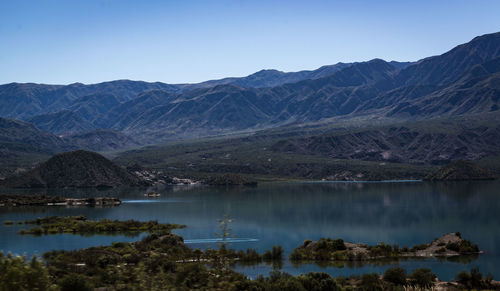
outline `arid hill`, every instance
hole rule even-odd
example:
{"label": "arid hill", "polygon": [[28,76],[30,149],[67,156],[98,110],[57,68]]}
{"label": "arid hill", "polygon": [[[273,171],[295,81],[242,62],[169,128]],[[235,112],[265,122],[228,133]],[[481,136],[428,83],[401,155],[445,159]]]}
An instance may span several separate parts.
{"label": "arid hill", "polygon": [[8,187],[21,188],[53,188],[76,187],[105,187],[128,186],[136,186],[143,185],[145,182],[129,173],[125,170],[104,157],[96,153],[82,150],[60,153],[54,156],[34,169],[19,176],[9,178],[1,182],[1,185]]}

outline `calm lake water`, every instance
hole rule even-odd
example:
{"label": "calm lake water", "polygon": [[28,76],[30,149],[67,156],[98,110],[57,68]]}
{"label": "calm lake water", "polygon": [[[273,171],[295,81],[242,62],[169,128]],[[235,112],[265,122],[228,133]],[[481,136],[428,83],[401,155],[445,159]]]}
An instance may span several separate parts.
{"label": "calm lake water", "polygon": [[[347,241],[374,244],[381,242],[406,246],[429,242],[445,233],[460,231],[463,237],[479,244],[485,254],[456,261],[431,259],[389,262],[379,265],[342,265],[319,266],[315,264],[294,265],[285,260],[281,270],[294,274],[312,271],[321,271],[336,275],[361,274],[367,272],[382,272],[390,266],[398,265],[410,270],[421,267],[429,267],[442,279],[451,279],[460,271],[478,267],[483,274],[490,273],[500,280],[500,181],[437,183],[413,182],[379,183],[281,183],[260,185],[254,188],[232,187],[177,186],[158,189],[162,196],[158,198],[147,198],[143,196],[147,189],[116,189],[101,191],[84,189],[60,190],[0,190],[4,193],[36,193],[76,197],[87,195],[98,196],[117,196],[124,202],[121,206],[112,208],[68,207],[46,207],[0,208],[0,221],[9,220],[17,221],[52,215],[84,215],[92,219],[110,218],[114,219],[156,220],[163,222],[186,224],[187,228],[175,231],[193,248],[216,247],[214,241],[217,230],[217,220],[229,213],[235,220],[231,226],[237,240],[229,247],[237,249],[254,248],[262,252],[276,245],[282,245],[287,255],[306,239],[316,240],[322,237],[341,238]],[[135,241],[140,237],[110,236],[51,235],[38,237],[17,235],[22,226],[0,225],[0,250],[17,254],[39,254],[52,249],[75,249],[108,244],[115,241]],[[270,272],[272,266],[263,264],[253,267],[236,266],[235,269],[253,277]]]}

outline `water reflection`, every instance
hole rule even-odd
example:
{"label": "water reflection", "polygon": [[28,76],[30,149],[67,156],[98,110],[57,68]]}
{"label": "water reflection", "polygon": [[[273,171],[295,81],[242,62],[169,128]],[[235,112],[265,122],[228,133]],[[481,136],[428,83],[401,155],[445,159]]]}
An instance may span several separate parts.
{"label": "water reflection", "polygon": [[[396,264],[411,269],[418,267],[432,267],[443,279],[451,278],[458,272],[478,265],[483,273],[490,272],[500,280],[500,255],[497,251],[500,247],[500,217],[499,180],[476,182],[434,183],[415,182],[401,183],[287,183],[260,185],[254,188],[240,187],[169,186],[158,189],[125,188],[102,191],[88,189],[32,190],[6,190],[1,192],[16,193],[37,193],[69,197],[88,196],[118,196],[125,202],[121,206],[110,208],[25,207],[0,209],[0,220],[25,220],[47,215],[85,215],[91,218],[155,220],[162,222],[185,224],[187,228],[175,231],[189,241],[200,240],[190,246],[204,248],[217,246],[210,240],[218,230],[216,220],[229,213],[235,220],[231,227],[237,238],[252,238],[257,240],[234,243],[231,247],[237,249],[255,248],[260,252],[270,249],[273,245],[281,245],[287,255],[306,239],[316,240],[322,237],[341,238],[347,241],[371,244],[382,242],[403,247],[429,242],[445,233],[460,231],[464,237],[478,244],[485,254],[465,261],[415,260],[391,262],[386,265],[358,265],[338,267],[313,264],[294,265],[289,261],[284,261],[283,270],[293,273],[324,270],[338,275],[363,272],[382,271],[390,265]],[[30,239],[15,235],[16,226],[9,228],[2,225],[0,229],[0,249],[20,253],[62,248],[70,249],[110,243],[119,240],[130,241],[135,239],[124,237],[99,237],[74,239],[62,236],[57,242],[45,237]],[[236,267],[250,275],[268,272],[271,267],[265,265]],[[151,190],[161,193],[161,198],[144,198],[143,194]]]}

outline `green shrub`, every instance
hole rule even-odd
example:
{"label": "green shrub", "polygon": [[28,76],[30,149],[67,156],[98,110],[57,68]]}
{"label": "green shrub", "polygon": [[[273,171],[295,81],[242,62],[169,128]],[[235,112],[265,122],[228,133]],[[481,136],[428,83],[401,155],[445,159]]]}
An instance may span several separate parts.
{"label": "green shrub", "polygon": [[88,283],[88,279],[81,275],[75,274],[70,274],[72,275],[67,275],[63,277],[59,284],[61,291],[92,291],[93,289],[89,282]]}
{"label": "green shrub", "polygon": [[383,280],[392,283],[396,285],[404,285],[406,284],[407,274],[406,270],[402,268],[398,267],[393,267],[395,268],[388,268],[385,272],[383,276]]}
{"label": "green shrub", "polygon": [[317,273],[313,272],[302,275],[298,276],[298,279],[301,284],[306,290],[319,291],[329,291],[342,290],[337,284],[335,280],[328,274],[324,273]]}
{"label": "green shrub", "polygon": [[369,253],[370,251],[370,256],[375,257],[389,257],[393,255],[393,250],[391,246],[386,244],[383,241],[375,246],[371,247],[368,247]]}
{"label": "green shrub", "polygon": [[273,246],[271,251],[267,250],[263,256],[264,260],[270,261],[271,260],[282,260],[283,258],[283,248],[280,246]]}
{"label": "green shrub", "polygon": [[410,279],[412,283],[421,287],[430,287],[433,283],[434,279],[435,280],[436,276],[430,269],[426,268],[418,268],[420,269],[415,269],[409,276]]}
{"label": "green shrub", "polygon": [[472,268],[470,272],[463,271],[457,274],[456,277],[457,282],[461,283],[469,289],[481,289],[484,287],[488,287],[485,285],[489,285],[489,278],[485,281],[483,283],[482,275],[479,271],[479,269],[477,268]]}
{"label": "green shrub", "polygon": [[477,244],[473,244],[468,240],[461,240],[463,241],[455,242],[449,242],[446,246],[447,249],[463,254],[468,253],[475,253],[479,252],[479,249]]}
{"label": "green shrub", "polygon": [[413,246],[410,250],[411,252],[415,252],[421,250],[425,250],[428,246],[428,244],[421,244],[419,245]]}
{"label": "green shrub", "polygon": [[376,291],[383,290],[382,282],[381,281],[378,274],[372,273],[374,274],[364,274],[361,278],[360,286],[362,290],[369,291]]}
{"label": "green shrub", "polygon": [[0,253],[0,290],[55,290],[55,286],[51,285],[47,269],[35,256],[28,262],[25,257],[13,256],[9,254],[5,256],[1,251]]}

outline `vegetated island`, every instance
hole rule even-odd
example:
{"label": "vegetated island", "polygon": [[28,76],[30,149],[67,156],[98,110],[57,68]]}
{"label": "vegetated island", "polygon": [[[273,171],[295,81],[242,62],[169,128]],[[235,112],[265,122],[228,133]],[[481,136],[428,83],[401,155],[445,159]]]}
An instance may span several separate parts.
{"label": "vegetated island", "polygon": [[[482,288],[495,289],[500,288],[500,284],[490,276],[483,276],[477,268],[457,274],[455,282],[441,282],[430,269],[424,268],[417,269],[408,274],[405,269],[395,267],[387,269],[383,275],[374,273],[357,276],[335,278],[325,273],[310,273],[294,276],[275,270],[267,277],[262,276],[252,279],[231,269],[231,265],[236,262],[242,262],[247,264],[258,263],[263,261],[273,263],[273,267],[283,259],[283,250],[278,245],[261,255],[251,248],[246,251],[236,251],[228,249],[224,243],[217,249],[191,249],[185,245],[182,237],[171,233],[171,226],[153,233],[136,242],[117,242],[110,245],[70,251],[54,250],[43,254],[44,264],[35,258],[30,262],[24,257],[5,256],[0,252],[0,266],[4,266],[7,272],[16,270],[17,276],[0,276],[0,285],[9,286],[21,281],[25,290],[92,290],[97,287],[104,290],[246,290],[400,290],[417,287],[424,288],[436,287],[440,290],[457,290],[465,288]],[[53,218],[39,219],[40,225],[45,221],[60,220],[70,222],[79,218]],[[125,225],[126,221],[116,221]]]}
{"label": "vegetated island", "polygon": [[150,221],[144,222],[133,220],[128,220],[124,221],[104,219],[95,221],[93,220],[89,220],[84,216],[76,216],[66,217],[51,216],[43,218],[38,218],[34,220],[28,220],[24,221],[24,225],[36,225],[36,226],[27,230],[21,229],[18,234],[26,234],[37,235],[66,233],[92,235],[95,234],[107,234],[111,233],[115,234],[148,232],[149,233],[157,232],[160,233],[169,233],[172,229],[183,228],[186,226],[176,224],[160,223],[157,221]]}
{"label": "vegetated island", "polygon": [[426,176],[423,180],[432,181],[455,181],[478,180],[494,180],[495,178],[493,174],[483,169],[477,165],[469,161],[457,160],[440,168],[434,172]]}
{"label": "vegetated island", "polygon": [[436,239],[430,243],[417,245],[410,248],[406,247],[401,248],[389,245],[382,242],[374,246],[346,242],[342,239],[323,238],[315,242],[310,240],[305,240],[302,245],[294,249],[290,256],[290,260],[339,261],[362,261],[399,258],[406,257],[446,257],[477,254],[481,253],[478,246],[461,237],[459,232],[446,234]]}
{"label": "vegetated island", "polygon": [[12,195],[0,194],[0,207],[3,206],[91,206],[95,207],[112,206],[116,206],[121,205],[121,200],[117,198],[113,197],[106,197],[84,198],[66,198],[58,196],[52,196],[35,194],[21,195]]}

